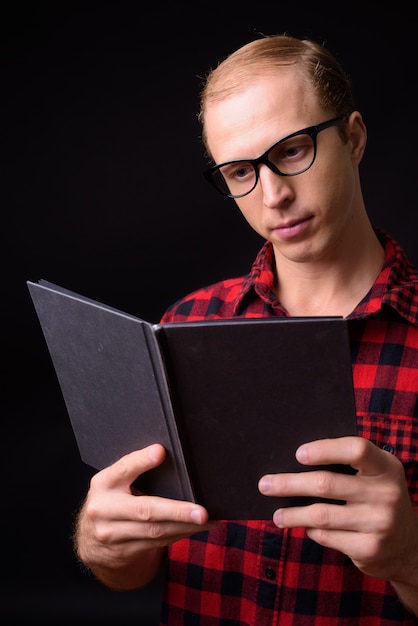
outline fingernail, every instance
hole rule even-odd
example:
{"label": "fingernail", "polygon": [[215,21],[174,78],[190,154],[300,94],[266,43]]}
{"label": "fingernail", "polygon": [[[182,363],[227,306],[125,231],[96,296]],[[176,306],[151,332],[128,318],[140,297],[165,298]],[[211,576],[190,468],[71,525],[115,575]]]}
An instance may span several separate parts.
{"label": "fingernail", "polygon": [[158,451],[157,453],[158,448],[154,445],[151,445],[149,448],[148,453],[151,460],[151,461],[156,462],[158,459]]}
{"label": "fingernail", "polygon": [[279,528],[283,528],[283,516],[282,511],[283,510],[279,509],[274,512],[273,519],[274,524]]}
{"label": "fingernail", "polygon": [[190,516],[192,521],[197,524],[202,524],[202,511],[199,509],[194,509],[196,510],[192,510]]}
{"label": "fingernail", "polygon": [[260,479],[259,484],[259,489],[262,493],[266,494],[270,492],[271,488],[271,479],[268,477],[264,477]]}

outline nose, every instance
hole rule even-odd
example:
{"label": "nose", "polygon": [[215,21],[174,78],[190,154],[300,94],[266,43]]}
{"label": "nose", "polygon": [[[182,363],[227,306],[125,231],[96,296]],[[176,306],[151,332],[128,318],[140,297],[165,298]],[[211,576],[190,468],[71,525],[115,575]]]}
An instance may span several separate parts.
{"label": "nose", "polygon": [[294,196],[294,192],[291,177],[282,176],[274,172],[265,164],[261,164],[259,167],[259,183],[261,187],[263,196],[263,202],[266,207],[275,208],[287,206]]}

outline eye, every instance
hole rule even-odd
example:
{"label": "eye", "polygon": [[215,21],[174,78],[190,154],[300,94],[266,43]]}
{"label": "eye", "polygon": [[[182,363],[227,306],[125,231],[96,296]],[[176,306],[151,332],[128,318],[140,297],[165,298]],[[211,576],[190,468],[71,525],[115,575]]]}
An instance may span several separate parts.
{"label": "eye", "polygon": [[243,162],[234,162],[236,163],[231,163],[221,168],[221,172],[227,182],[231,181],[238,182],[245,182],[250,178],[254,176],[254,170],[253,166],[249,163]]}
{"label": "eye", "polygon": [[286,147],[286,149],[281,151],[281,155],[279,156],[283,159],[285,159],[289,158],[289,159],[297,157],[303,148],[300,146],[288,146],[290,147]]}
{"label": "eye", "polygon": [[281,171],[287,173],[291,173],[296,169],[303,167],[313,158],[314,146],[311,136],[306,134],[302,134],[280,142],[271,149],[268,156],[269,160]]}

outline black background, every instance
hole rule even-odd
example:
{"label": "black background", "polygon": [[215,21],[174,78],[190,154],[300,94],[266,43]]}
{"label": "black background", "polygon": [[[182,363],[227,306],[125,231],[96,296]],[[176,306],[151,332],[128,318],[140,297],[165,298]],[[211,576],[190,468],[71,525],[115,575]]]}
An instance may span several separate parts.
{"label": "black background", "polygon": [[404,247],[412,260],[418,263],[416,167],[417,126],[414,96],[417,71],[416,44],[416,18],[399,2],[387,9],[377,2],[302,3],[258,2],[253,3],[217,2],[202,3],[72,2],[13,2],[0,8],[1,52],[2,295],[2,540],[2,618],[5,624],[53,623],[156,624],[159,588],[126,594],[110,592],[84,573],[73,556],[70,538],[74,514],[89,485],[90,471],[80,460],[47,351],[25,283],[41,277],[155,322],[169,304],[188,291],[218,279],[246,272],[261,242],[244,221],[233,203],[209,188],[200,174],[205,162],[196,115],[201,76],[234,48],[252,39],[257,32],[307,35],[326,42],[352,76],[358,103],[369,130],[369,144],[361,169],[366,203],[373,222],[389,231]]}

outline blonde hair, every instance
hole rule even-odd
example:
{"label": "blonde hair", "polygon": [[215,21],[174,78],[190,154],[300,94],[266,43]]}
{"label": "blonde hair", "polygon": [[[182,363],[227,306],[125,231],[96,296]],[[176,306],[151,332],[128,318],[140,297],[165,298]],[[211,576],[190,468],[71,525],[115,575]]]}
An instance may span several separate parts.
{"label": "blonde hair", "polygon": [[317,95],[321,108],[337,116],[348,117],[355,108],[350,79],[337,60],[328,49],[313,40],[298,38],[284,34],[263,37],[246,44],[221,61],[218,66],[207,74],[200,96],[200,107],[198,119],[202,126],[202,139],[207,149],[205,126],[205,114],[210,103],[222,100],[238,92],[261,74],[274,74],[279,67],[294,66],[306,80],[307,89],[312,89]]}

